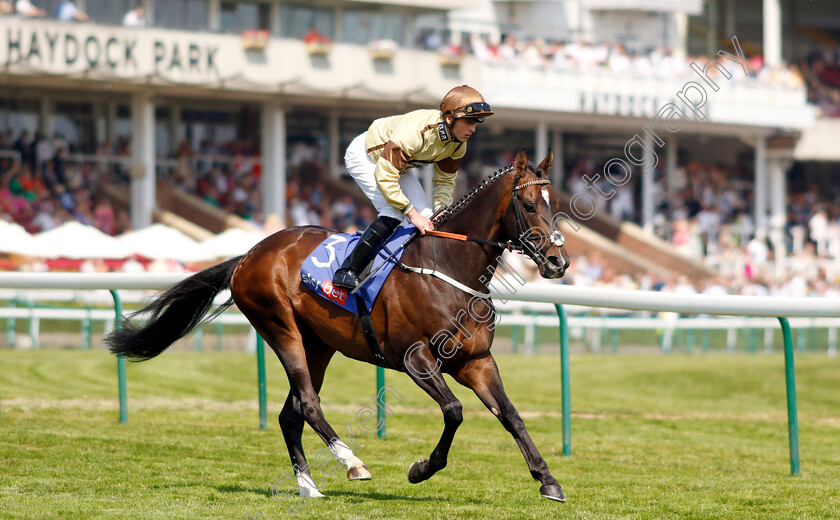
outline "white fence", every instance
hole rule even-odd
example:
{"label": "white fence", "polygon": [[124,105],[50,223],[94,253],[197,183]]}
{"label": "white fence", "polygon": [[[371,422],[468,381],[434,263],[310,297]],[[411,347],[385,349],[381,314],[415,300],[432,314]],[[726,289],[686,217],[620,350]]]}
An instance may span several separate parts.
{"label": "white fence", "polygon": [[[553,284],[525,284],[512,291],[495,289],[491,283],[491,292],[497,301],[521,301],[576,305],[600,308],[655,311],[666,311],[689,314],[778,317],[840,317],[840,298],[787,298],[775,297],[690,295],[597,288],[582,288]],[[0,288],[16,289],[125,290],[161,290],[187,277],[190,273],[151,273],[139,274],[117,273],[95,273],[91,274],[67,273],[0,272]]]}
{"label": "white fence", "polygon": [[[778,317],[782,327],[785,345],[785,365],[791,474],[799,474],[799,450],[793,351],[790,327],[787,317],[840,317],[840,299],[691,295],[683,295],[636,291],[590,288],[579,288],[567,286],[527,284],[513,290],[492,290],[493,296],[501,301],[510,300],[550,303],[556,305],[560,319],[563,435],[563,453],[568,456],[571,452],[570,379],[566,314],[561,304],[567,304],[635,310],[662,311],[690,314]],[[110,290],[129,289],[163,289],[188,275],[182,274],[130,274],[116,273],[94,274],[60,273],[29,273],[8,272],[0,274],[0,288],[37,289],[106,289]],[[124,361],[120,357],[118,366],[120,385],[121,421],[127,421],[127,412],[124,412],[125,394]],[[261,428],[265,423],[263,366],[260,362],[263,349],[257,348],[260,370]]]}
{"label": "white fence", "polygon": [[[518,326],[523,332],[522,342],[525,352],[534,352],[538,328],[557,328],[558,324],[553,303],[578,303],[567,307],[570,314],[588,310],[593,306],[609,303],[610,307],[639,311],[672,311],[666,314],[647,317],[629,317],[609,315],[591,316],[569,316],[568,325],[571,332],[589,331],[590,351],[599,352],[608,332],[622,330],[662,330],[661,349],[666,352],[671,351],[676,331],[726,330],[726,351],[734,350],[739,330],[763,329],[762,349],[766,354],[773,350],[772,332],[779,327],[776,319],[746,317],[755,315],[776,316],[800,316],[789,321],[794,329],[824,328],[828,330],[827,354],[836,356],[840,318],[820,318],[812,317],[831,315],[840,305],[832,300],[812,298],[783,299],[731,296],[678,295],[587,288],[583,289],[566,286],[528,284],[515,291],[497,292],[495,304],[500,314],[499,326]],[[149,293],[138,291],[139,286],[159,290],[183,278],[184,274],[137,275],[123,274],[82,275],[73,273],[0,273],[0,300],[30,301],[30,306],[19,305],[15,308],[0,308],[0,318],[25,319],[30,323],[28,346],[37,347],[41,319],[104,322],[106,333],[113,327],[113,311],[98,309],[67,309],[38,307],[34,301],[71,301],[92,304],[107,304],[113,301],[109,293],[90,289],[116,286],[134,289],[121,294],[123,302],[142,302]],[[711,314],[715,311],[735,315],[740,307],[740,317],[679,317],[676,313],[691,309],[693,314]],[[222,324],[249,324],[240,313],[229,313],[218,317]],[[30,288],[39,287],[40,291],[17,292],[3,287]],[[248,343],[248,351],[254,351],[255,341],[252,337]],[[226,300],[229,295],[226,291],[217,298],[218,302]],[[61,290],[47,290],[47,288],[65,288]],[[140,285],[134,280],[139,275]]]}

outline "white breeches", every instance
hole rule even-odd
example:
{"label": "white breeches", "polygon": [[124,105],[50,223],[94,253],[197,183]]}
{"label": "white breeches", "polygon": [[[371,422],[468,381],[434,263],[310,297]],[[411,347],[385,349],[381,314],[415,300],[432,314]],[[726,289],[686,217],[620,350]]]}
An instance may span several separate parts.
{"label": "white breeches", "polygon": [[[379,215],[390,217],[403,221],[405,217],[401,212],[391,207],[378,189],[374,175],[376,165],[370,158],[366,152],[365,145],[366,131],[355,138],[348,147],[345,156],[345,164],[349,173],[367,197],[371,200]],[[399,184],[402,191],[417,211],[427,217],[432,217],[433,210],[426,194],[420,182],[413,171],[409,170],[400,176]]]}

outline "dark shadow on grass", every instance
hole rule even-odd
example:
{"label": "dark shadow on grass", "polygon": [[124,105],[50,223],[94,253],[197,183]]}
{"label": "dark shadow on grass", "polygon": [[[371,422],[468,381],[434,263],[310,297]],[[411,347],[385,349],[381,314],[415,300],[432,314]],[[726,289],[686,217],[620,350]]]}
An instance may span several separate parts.
{"label": "dark shadow on grass", "polygon": [[[435,497],[424,497],[397,495],[388,493],[376,492],[369,492],[347,491],[336,490],[334,491],[324,491],[326,499],[342,497],[348,499],[352,503],[358,503],[371,500],[380,501],[436,502],[447,502],[452,500],[450,498],[441,496]],[[272,497],[271,489],[249,488],[234,485],[216,486],[216,488],[219,492],[226,493],[251,493],[263,495],[267,497]],[[474,499],[460,499],[464,504],[483,505],[491,503],[486,500]],[[155,487],[181,487],[180,486],[157,486]]]}
{"label": "dark shadow on grass", "polygon": [[241,486],[226,485],[224,486],[217,486],[216,488],[219,492],[226,493],[251,493],[263,495],[269,497],[273,496],[270,489],[250,488],[245,488]]}
{"label": "dark shadow on grass", "polygon": [[[448,497],[439,496],[437,497],[423,497],[396,495],[388,493],[374,492],[335,491],[334,491],[325,491],[326,498],[335,497],[348,497],[351,502],[360,502],[364,500],[384,500],[418,502],[448,502],[452,500]],[[461,502],[478,505],[491,503],[489,501],[476,499],[460,499]]]}
{"label": "dark shadow on grass", "polygon": [[170,489],[179,488],[200,487],[204,484],[196,483],[181,483],[179,484],[167,484],[143,486],[146,489]]}
{"label": "dark shadow on grass", "polygon": [[[251,493],[272,497],[271,489],[251,488],[246,488],[241,486],[229,485],[222,486],[216,486],[215,489],[222,493]],[[180,488],[203,487],[204,483],[182,483],[178,484],[152,485],[144,487],[147,489],[169,489]]]}

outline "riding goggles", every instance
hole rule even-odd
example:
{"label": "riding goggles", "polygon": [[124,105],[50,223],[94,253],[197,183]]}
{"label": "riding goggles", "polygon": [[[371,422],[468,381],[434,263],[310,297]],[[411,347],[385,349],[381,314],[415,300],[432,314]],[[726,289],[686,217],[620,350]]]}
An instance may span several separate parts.
{"label": "riding goggles", "polygon": [[463,117],[466,118],[474,119],[478,122],[482,122],[485,120],[485,116],[493,115],[491,107],[487,102],[475,102],[469,104],[462,108],[454,111],[450,114],[457,118]]}

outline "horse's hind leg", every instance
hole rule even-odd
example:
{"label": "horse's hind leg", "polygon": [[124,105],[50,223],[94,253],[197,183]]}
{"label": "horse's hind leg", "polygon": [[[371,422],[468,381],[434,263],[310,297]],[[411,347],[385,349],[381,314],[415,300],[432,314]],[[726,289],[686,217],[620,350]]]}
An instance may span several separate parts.
{"label": "horse's hind leg", "polygon": [[278,417],[279,422],[294,470],[300,495],[307,497],[323,497],[311,476],[302,445],[302,435],[304,420],[301,410],[300,398],[296,388],[292,387],[290,390],[282,410]]}
{"label": "horse's hind leg", "polygon": [[440,371],[436,371],[434,361],[428,349],[421,349],[412,357],[411,365],[407,371],[417,385],[425,391],[440,405],[444,419],[444,430],[437,445],[428,459],[415,462],[408,469],[408,480],[412,483],[418,483],[428,479],[447,465],[448,454],[457,429],[463,421],[462,408],[461,404],[448,387]]}
{"label": "horse's hind leg", "polygon": [[[346,443],[341,440],[325,419],[319,404],[320,420],[316,425],[311,424],[313,428],[325,442],[334,456],[347,470],[347,479],[352,480],[369,480],[373,477],[365,464],[357,457]],[[301,330],[306,346],[306,355],[310,378],[316,394],[320,392],[327,367],[336,350],[322,341],[304,324],[300,324]]]}
{"label": "horse's hind leg", "polygon": [[[327,445],[334,456],[348,468],[348,477],[354,480],[366,480],[372,477],[363,462],[353,455],[352,451],[338,436],[327,422],[320,407],[320,400],[318,396],[328,364],[335,351],[312,335],[308,335],[307,340],[308,349],[304,351],[302,335],[296,326],[292,328],[281,326],[270,336],[267,331],[260,331],[267,337],[276,338],[270,344],[277,354],[285,368],[290,382],[290,392],[279,418],[280,423],[293,465],[301,496],[322,497],[310,473],[311,466],[306,462],[301,440],[304,419]],[[316,453],[316,464],[320,472],[329,474],[334,472],[330,467],[321,468],[319,464],[320,460]]]}
{"label": "horse's hind leg", "polygon": [[489,410],[497,417],[505,428],[513,436],[523,455],[533,478],[542,484],[540,490],[543,497],[558,501],[565,501],[565,497],[557,481],[550,472],[546,463],[535,446],[526,429],[524,422],[507,396],[504,389],[494,358],[490,355],[468,361],[455,376],[460,383],[472,389]]}

